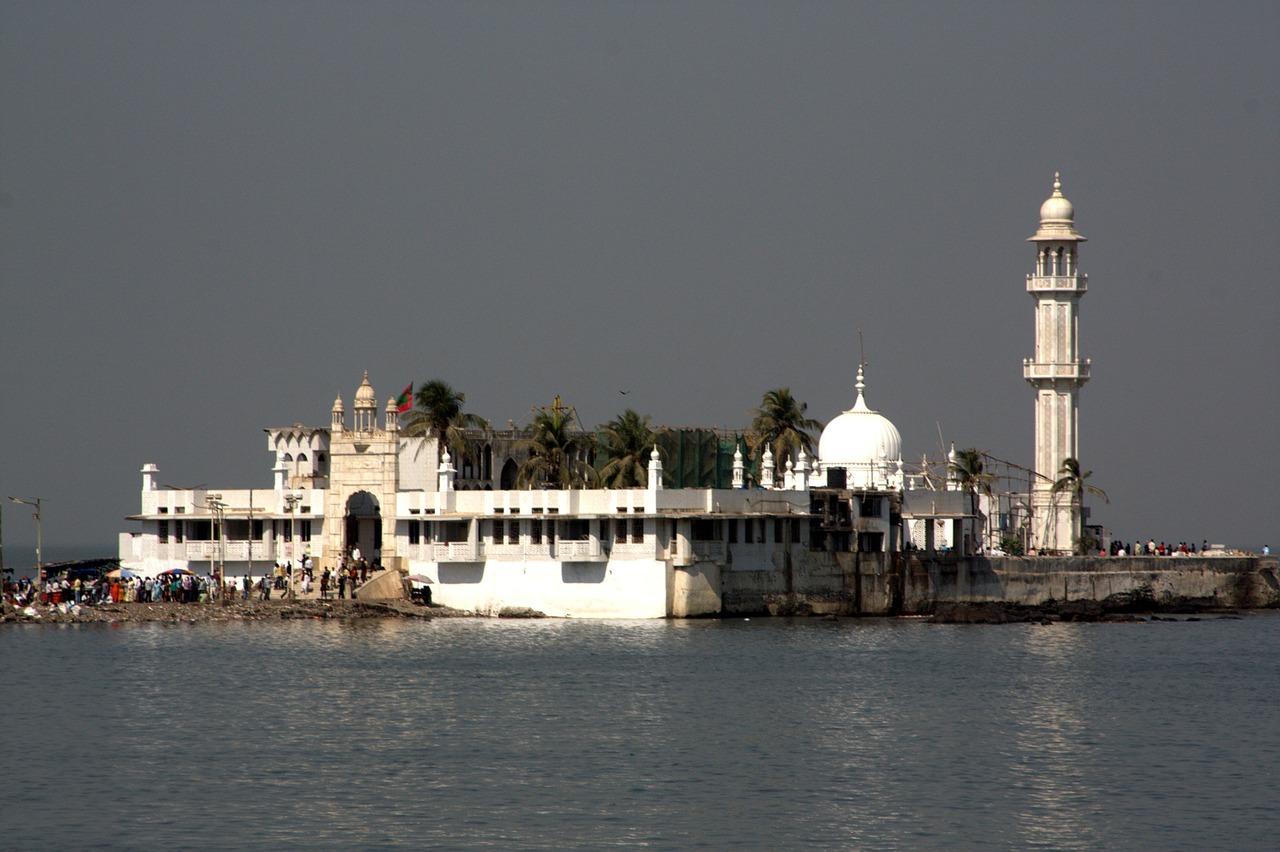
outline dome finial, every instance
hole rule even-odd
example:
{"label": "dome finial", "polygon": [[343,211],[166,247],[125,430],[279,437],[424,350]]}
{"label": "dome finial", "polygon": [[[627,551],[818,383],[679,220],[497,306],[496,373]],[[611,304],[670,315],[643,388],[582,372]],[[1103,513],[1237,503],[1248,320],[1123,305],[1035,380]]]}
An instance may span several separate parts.
{"label": "dome finial", "polygon": [[1059,235],[1079,237],[1073,231],[1074,209],[1072,203],[1062,194],[1060,172],[1055,171],[1052,194],[1045,200],[1040,209],[1041,228],[1039,233],[1043,235],[1052,234],[1056,237],[1063,238]]}
{"label": "dome finial", "polygon": [[855,388],[857,392],[855,403],[852,410],[868,410],[864,398],[865,383],[864,378],[864,363],[859,363]]}

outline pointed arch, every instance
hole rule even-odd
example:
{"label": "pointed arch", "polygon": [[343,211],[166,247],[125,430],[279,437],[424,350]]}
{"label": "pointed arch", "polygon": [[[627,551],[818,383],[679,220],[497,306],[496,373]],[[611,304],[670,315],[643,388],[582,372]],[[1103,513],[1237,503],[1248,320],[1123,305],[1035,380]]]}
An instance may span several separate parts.
{"label": "pointed arch", "polygon": [[499,486],[501,490],[515,490],[519,470],[519,466],[514,459],[509,457],[502,467]]}

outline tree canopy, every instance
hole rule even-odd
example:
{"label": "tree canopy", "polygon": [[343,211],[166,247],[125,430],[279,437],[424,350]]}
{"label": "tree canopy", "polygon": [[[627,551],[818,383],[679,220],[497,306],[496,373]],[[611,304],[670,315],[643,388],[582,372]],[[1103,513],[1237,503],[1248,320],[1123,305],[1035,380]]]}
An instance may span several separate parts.
{"label": "tree canopy", "polygon": [[1059,477],[1054,483],[1051,489],[1053,493],[1067,492],[1075,496],[1079,504],[1083,505],[1083,497],[1085,490],[1101,499],[1108,504],[1110,499],[1103,490],[1087,483],[1086,480],[1092,475],[1092,471],[1081,471],[1078,459],[1071,457],[1065,458],[1059,471]]}
{"label": "tree canopy", "polygon": [[527,442],[531,455],[519,468],[516,487],[529,488],[540,485],[558,488],[580,487],[592,484],[596,478],[595,470],[587,460],[593,447],[593,437],[574,428],[575,416],[570,408],[556,407],[538,410],[530,424],[531,435]]}
{"label": "tree canopy", "polygon": [[760,444],[772,448],[774,457],[780,461],[790,453],[797,453],[802,447],[808,455],[813,455],[814,443],[812,432],[820,432],[823,426],[820,421],[806,417],[807,404],[796,400],[787,386],[767,391],[763,396],[760,407],[752,410],[753,418],[752,429],[758,437]]}
{"label": "tree canopy", "polygon": [[626,409],[623,413],[599,429],[599,444],[597,450],[606,460],[599,472],[599,480],[602,487],[617,488],[645,487],[647,483],[647,461],[659,434],[650,427],[649,415],[642,415],[631,409]]}
{"label": "tree canopy", "polygon": [[985,472],[984,453],[974,447],[956,451],[954,462],[949,463],[949,471],[961,488],[975,495],[979,493],[990,495],[992,491],[992,482],[995,478],[990,474]]}
{"label": "tree canopy", "polygon": [[424,436],[437,438],[437,462],[441,461],[446,445],[455,457],[475,458],[476,448],[466,438],[466,429],[488,430],[489,422],[482,417],[464,412],[465,396],[443,380],[435,379],[420,385],[413,397],[415,407],[400,417],[401,431],[408,436]]}

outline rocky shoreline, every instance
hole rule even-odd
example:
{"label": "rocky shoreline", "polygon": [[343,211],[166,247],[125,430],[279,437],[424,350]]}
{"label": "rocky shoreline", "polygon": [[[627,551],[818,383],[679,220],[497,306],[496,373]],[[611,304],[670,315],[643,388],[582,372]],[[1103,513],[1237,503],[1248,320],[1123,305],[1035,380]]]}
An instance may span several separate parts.
{"label": "rocky shoreline", "polygon": [[1137,623],[1168,621],[1198,621],[1204,618],[1237,619],[1241,617],[1235,609],[1217,607],[1198,602],[1163,602],[1159,604],[1139,596],[1117,595],[1103,600],[1052,601],[1038,605],[1023,605],[998,602],[960,603],[938,603],[929,621],[936,624],[994,624],[1027,623],[1048,624],[1066,622]]}
{"label": "rocky shoreline", "polygon": [[433,605],[425,606],[404,601],[316,600],[283,601],[232,601],[224,605],[216,603],[114,603],[89,606],[39,605],[16,607],[6,601],[0,614],[0,623],[43,623],[58,624],[81,623],[144,623],[149,622],[190,623],[229,621],[265,621],[276,620],[402,618],[421,619],[475,617],[474,613]]}
{"label": "rocky shoreline", "polygon": [[[0,610],[0,623],[72,624],[77,623],[199,623],[233,621],[323,620],[471,618],[489,617],[440,605],[423,605],[400,600],[363,601],[306,599],[215,603],[114,603],[89,606],[43,605],[16,607],[6,600]],[[928,621],[937,624],[985,624],[1087,622],[1130,623],[1169,621],[1197,621],[1203,618],[1240,618],[1235,609],[1210,606],[1201,601],[1165,601],[1158,603],[1140,595],[1115,595],[1103,600],[1052,601],[1039,605],[1024,605],[1000,602],[938,603]],[[505,608],[496,615],[500,618],[545,618],[545,613],[527,608]],[[777,615],[804,616],[817,614],[812,612],[781,612]]]}

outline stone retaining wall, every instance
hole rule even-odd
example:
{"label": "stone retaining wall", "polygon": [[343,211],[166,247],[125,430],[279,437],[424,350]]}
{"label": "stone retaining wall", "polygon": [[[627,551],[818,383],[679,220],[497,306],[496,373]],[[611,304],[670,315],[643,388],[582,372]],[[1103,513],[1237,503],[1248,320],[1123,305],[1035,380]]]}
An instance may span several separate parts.
{"label": "stone retaining wall", "polygon": [[1158,606],[1204,608],[1264,608],[1280,606],[1280,570],[1275,556],[1174,557],[959,557],[954,554],[809,553],[767,571],[725,572],[720,576],[723,614],[816,614],[861,615],[930,614],[938,604],[997,602],[1035,607],[1051,601],[1102,601],[1116,597],[1149,600]]}

